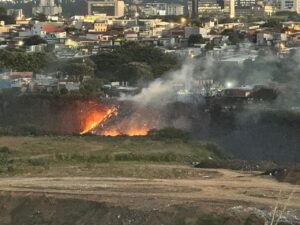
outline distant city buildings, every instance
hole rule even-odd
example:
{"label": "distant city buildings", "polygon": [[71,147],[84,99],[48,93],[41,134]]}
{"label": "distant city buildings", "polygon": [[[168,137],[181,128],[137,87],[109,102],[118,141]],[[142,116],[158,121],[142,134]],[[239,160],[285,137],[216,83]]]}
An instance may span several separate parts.
{"label": "distant city buildings", "polygon": [[197,18],[198,16],[198,10],[199,4],[199,0],[192,0],[192,18]]}
{"label": "distant city buildings", "polygon": [[[23,15],[22,10],[16,9],[7,10],[7,14],[17,19],[14,25],[0,21],[0,48],[18,48],[27,53],[50,52],[58,60],[75,60],[84,63],[88,57],[104,52],[111,52],[126,42],[136,42],[154,46],[166,52],[175,53],[178,57],[199,59],[206,55],[212,56],[219,63],[240,65],[249,60],[255,60],[259,50],[268,48],[276,51],[277,54],[286,54],[290,49],[300,47],[300,23],[288,21],[276,24],[270,27],[265,24],[267,19],[249,23],[238,21],[240,17],[246,18],[250,16],[261,18],[265,18],[282,9],[284,3],[288,6],[290,11],[296,10],[295,3],[279,1],[264,3],[253,0],[223,0],[223,8],[217,0],[185,1],[181,4],[175,3],[142,3],[138,1],[134,1],[126,5],[123,0],[88,0],[90,15],[77,15],[66,18],[53,15],[59,12],[53,0],[43,0],[35,9],[35,13],[47,12],[47,16],[38,21],[39,17],[27,18]],[[17,73],[2,65],[1,71],[2,75],[0,86],[19,88],[25,91],[58,90],[63,87],[71,91],[79,90],[80,82],[69,79],[68,74],[64,74],[65,79],[58,78],[56,73],[51,75],[46,73],[42,75],[27,77],[32,71]],[[209,21],[197,20],[197,17],[207,17]],[[53,9],[46,8],[38,9],[42,4]],[[235,18],[227,23],[223,19],[230,18]],[[187,14],[194,17],[190,20],[186,18]],[[33,39],[29,45],[27,39]],[[136,15],[131,15],[134,11]]]}
{"label": "distant city buildings", "polygon": [[229,16],[230,18],[234,18],[235,16],[235,0],[229,0]]}
{"label": "distant city buildings", "polygon": [[141,12],[142,17],[143,15],[147,17],[156,16],[172,16],[170,15],[177,16],[184,15],[184,6],[179,4],[175,4],[159,3],[148,3],[143,5],[142,6],[141,4],[139,8]]}
{"label": "distant city buildings", "polygon": [[106,14],[107,16],[116,17],[120,17],[124,16],[125,10],[125,4],[123,0],[89,0],[87,1],[88,7],[88,15],[101,14]]}
{"label": "distant city buildings", "polygon": [[62,13],[62,9],[61,6],[57,5],[56,6],[55,0],[40,0],[39,5],[38,5],[35,7],[33,7],[32,12],[34,15],[41,14],[45,14],[43,15],[49,16],[58,15]]}

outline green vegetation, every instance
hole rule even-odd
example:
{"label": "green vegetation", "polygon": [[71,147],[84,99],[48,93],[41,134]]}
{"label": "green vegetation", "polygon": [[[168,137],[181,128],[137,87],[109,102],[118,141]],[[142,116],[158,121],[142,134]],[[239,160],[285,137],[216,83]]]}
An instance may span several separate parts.
{"label": "green vegetation", "polygon": [[94,67],[93,63],[91,64],[84,62],[77,62],[76,61],[72,62],[66,63],[62,65],[61,70],[65,75],[69,75],[73,80],[78,81],[82,81],[84,77],[89,76],[89,77],[93,77],[94,73]]}
{"label": "green vegetation", "polygon": [[225,29],[222,33],[222,35],[225,35],[229,37],[230,38],[228,38],[231,44],[235,45],[239,43],[244,39],[244,35],[238,31],[234,29]]}
{"label": "green vegetation", "polygon": [[180,219],[180,222],[178,222],[178,225],[226,225],[230,224],[249,225],[264,225],[266,221],[263,217],[258,216],[254,214],[246,215],[248,214],[236,216],[237,215],[229,215],[213,213],[208,213],[210,214],[204,214],[196,218],[192,218]]}
{"label": "green vegetation", "polygon": [[9,165],[9,159],[10,149],[8,147],[4,146],[5,147],[0,147],[0,172],[4,171],[6,167],[7,169]]}
{"label": "green vegetation", "polygon": [[81,94],[87,96],[92,96],[100,94],[101,96],[102,92],[101,88],[103,87],[104,81],[102,79],[94,78],[92,79],[87,80],[83,82],[82,82],[81,86],[80,91]]}
{"label": "green vegetation", "polygon": [[169,127],[171,128],[166,128],[159,130],[150,130],[148,133],[149,136],[154,140],[181,140],[187,142],[190,138],[190,133],[174,128]]}
{"label": "green vegetation", "polygon": [[188,39],[188,45],[191,46],[195,45],[196,44],[204,44],[205,42],[205,41],[201,34],[197,34],[197,35],[192,34]]}
{"label": "green vegetation", "polygon": [[145,45],[134,43],[129,42],[120,47],[116,48],[113,52],[105,53],[101,53],[95,56],[90,57],[94,62],[96,66],[95,76],[101,79],[106,79],[112,81],[127,81],[134,84],[140,80],[151,80],[158,77],[162,76],[166,72],[176,68],[179,63],[178,59],[172,54],[167,54],[163,53],[160,49]]}
{"label": "green vegetation", "polygon": [[144,166],[155,163],[166,164],[190,164],[195,161],[199,161],[211,158],[217,159],[221,156],[211,150],[211,145],[197,141],[191,141],[185,142],[181,140],[166,140],[160,141],[152,140],[151,137],[131,137],[123,136],[117,137],[77,136],[69,137],[65,136],[55,137],[31,137],[27,136],[13,137],[8,136],[4,137],[0,137],[0,142],[2,146],[9,146],[9,150],[7,147],[0,147],[0,156],[1,170],[2,174],[22,174],[29,171],[33,174],[39,172],[67,168],[104,167],[107,163],[120,169],[120,166],[129,164],[133,166],[142,163]]}
{"label": "green vegetation", "polygon": [[24,44],[28,46],[43,44],[47,44],[47,41],[42,38],[41,37],[37,35],[32,35],[34,36],[31,36],[27,38],[24,40]]}
{"label": "green vegetation", "polygon": [[38,21],[43,22],[47,21],[48,19],[46,15],[41,13],[38,13],[33,19]]}
{"label": "green vegetation", "polygon": [[4,21],[6,25],[7,24],[15,24],[15,17],[12,15],[13,16],[7,15],[7,11],[4,7],[0,7],[0,21]]}
{"label": "green vegetation", "polygon": [[42,70],[47,64],[47,59],[45,54],[41,53],[25,53],[24,51],[15,49],[1,49],[0,52],[0,67],[2,67],[12,69],[18,71],[29,71],[38,72]]}
{"label": "green vegetation", "polygon": [[185,224],[190,225],[221,225],[225,223],[226,219],[222,216],[215,214],[205,214],[203,215],[195,220],[195,221],[188,222]]}

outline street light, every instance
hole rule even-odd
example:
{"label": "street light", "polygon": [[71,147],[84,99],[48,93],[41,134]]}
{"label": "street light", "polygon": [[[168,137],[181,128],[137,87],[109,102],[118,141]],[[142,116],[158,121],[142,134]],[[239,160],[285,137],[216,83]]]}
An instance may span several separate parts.
{"label": "street light", "polygon": [[182,17],[181,20],[181,24],[184,25],[186,24],[187,20],[185,17]]}
{"label": "street light", "polygon": [[17,44],[19,45],[17,46],[23,46],[24,44],[25,43],[21,40],[20,41],[19,40]]}
{"label": "street light", "polygon": [[227,82],[226,83],[226,87],[228,88],[232,88],[233,86],[233,82],[229,81]]}

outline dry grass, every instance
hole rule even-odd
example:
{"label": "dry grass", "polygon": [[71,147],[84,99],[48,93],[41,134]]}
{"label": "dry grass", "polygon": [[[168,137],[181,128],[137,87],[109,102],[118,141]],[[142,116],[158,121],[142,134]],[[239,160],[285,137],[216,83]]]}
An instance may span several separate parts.
{"label": "dry grass", "polygon": [[184,142],[179,140],[173,141],[156,141],[143,137],[121,137],[109,138],[85,136],[38,137],[9,137],[0,137],[0,147],[6,146],[9,150],[8,161],[9,163],[2,168],[2,175],[31,174],[52,174],[61,173],[86,174],[93,170],[95,174],[103,176],[112,175],[112,176],[121,174],[136,177],[151,177],[158,176],[167,177],[194,176],[183,170],[153,169],[148,171],[146,165],[159,164],[182,164],[189,165],[195,161],[205,160],[209,158],[218,158],[221,156],[213,146],[205,143],[197,142]]}

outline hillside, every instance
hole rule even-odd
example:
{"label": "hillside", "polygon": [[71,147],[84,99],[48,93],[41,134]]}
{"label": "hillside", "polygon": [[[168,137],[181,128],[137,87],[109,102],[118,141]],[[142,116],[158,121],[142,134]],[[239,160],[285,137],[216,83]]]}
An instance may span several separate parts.
{"label": "hillside", "polygon": [[129,137],[125,136],[113,137],[81,136],[1,136],[0,141],[0,161],[1,165],[0,194],[0,211],[1,225],[29,225],[33,224],[46,225],[53,224],[88,225],[92,224],[125,225],[155,225],[159,224],[172,225],[237,225],[262,225],[271,220],[274,207],[279,201],[279,207],[275,217],[283,225],[300,224],[300,186],[278,181],[269,176],[257,176],[259,172],[246,172],[221,169],[208,169],[194,168],[191,163],[199,161],[224,161],[224,156],[216,146],[204,142],[192,140],[170,139],[154,140],[149,137]]}

